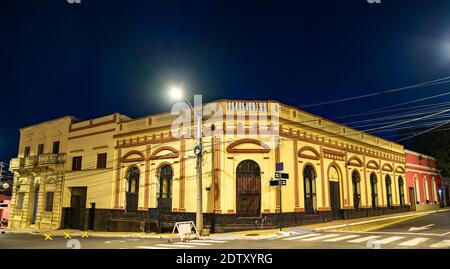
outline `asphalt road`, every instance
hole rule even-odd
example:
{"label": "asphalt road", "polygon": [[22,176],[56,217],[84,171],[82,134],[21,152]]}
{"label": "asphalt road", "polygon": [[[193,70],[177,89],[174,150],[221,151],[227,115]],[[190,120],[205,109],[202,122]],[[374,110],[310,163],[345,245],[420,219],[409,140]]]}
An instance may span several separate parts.
{"label": "asphalt road", "polygon": [[450,248],[450,211],[439,213],[431,214],[392,225],[381,229],[368,232],[348,231],[334,231],[310,232],[277,239],[245,240],[228,240],[224,239],[204,240],[195,240],[184,243],[177,240],[170,242],[166,239],[160,238],[114,238],[94,237],[84,238],[76,237],[71,240],[53,236],[53,240],[45,240],[43,235],[19,234],[9,233],[0,235],[0,248],[5,249],[62,249],[71,248],[94,249],[219,249],[408,249],[412,248],[427,249]]}

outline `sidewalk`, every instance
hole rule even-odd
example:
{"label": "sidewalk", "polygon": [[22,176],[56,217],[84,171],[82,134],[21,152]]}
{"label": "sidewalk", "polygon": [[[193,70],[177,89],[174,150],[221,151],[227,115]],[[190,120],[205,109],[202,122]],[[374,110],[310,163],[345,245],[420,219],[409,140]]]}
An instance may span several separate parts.
{"label": "sidewalk", "polygon": [[[315,231],[321,231],[372,223],[375,225],[383,221],[399,219],[396,221],[401,223],[402,219],[407,220],[413,217],[447,211],[449,211],[450,209],[436,209],[432,210],[415,212],[409,212],[371,217],[353,219],[339,220],[322,223],[283,228],[281,232],[279,229],[259,230],[255,230],[213,234],[209,236],[204,236],[200,239],[223,240],[250,240],[273,239],[287,237],[292,235],[305,233]],[[86,236],[93,237],[126,238],[178,238],[178,234],[165,233],[161,234],[136,232],[111,232],[89,231]],[[7,233],[30,234],[41,236],[45,236],[45,234],[49,234],[53,237],[63,237],[68,234],[73,238],[80,237],[82,236],[82,232],[78,230],[63,229],[65,230],[46,231],[44,230],[6,230]]]}

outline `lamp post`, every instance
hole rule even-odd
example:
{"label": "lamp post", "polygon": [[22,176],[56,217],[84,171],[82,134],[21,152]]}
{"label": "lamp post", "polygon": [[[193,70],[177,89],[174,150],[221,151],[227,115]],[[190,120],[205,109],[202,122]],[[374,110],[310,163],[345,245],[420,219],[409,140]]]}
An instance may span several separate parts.
{"label": "lamp post", "polygon": [[197,195],[196,223],[196,227],[200,235],[202,235],[203,227],[203,216],[202,203],[203,205],[202,196],[202,121],[203,117],[202,112],[202,108],[201,105],[197,112],[196,111],[188,99],[184,97],[181,88],[174,87],[169,90],[169,92],[171,99],[176,100],[183,100],[189,105],[190,109],[194,112],[194,116],[195,122],[197,127],[195,132],[196,136],[196,146],[194,150],[196,157],[196,173]]}

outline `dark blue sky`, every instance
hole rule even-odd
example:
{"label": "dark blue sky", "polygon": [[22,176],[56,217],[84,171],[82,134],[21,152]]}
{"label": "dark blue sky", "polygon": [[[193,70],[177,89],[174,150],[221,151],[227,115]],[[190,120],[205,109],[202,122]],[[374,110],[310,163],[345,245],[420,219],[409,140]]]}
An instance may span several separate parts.
{"label": "dark blue sky", "polygon": [[[18,128],[66,115],[88,118],[119,112],[135,117],[170,110],[170,105],[164,98],[164,88],[170,81],[181,82],[202,95],[206,101],[224,98],[235,99],[274,99],[296,106],[383,90],[426,81],[450,75],[450,48],[446,54],[442,44],[450,44],[450,2],[446,0],[382,0],[383,4],[368,4],[366,0],[264,1],[213,1],[81,0],[82,4],[69,4],[64,0],[11,0],[0,3],[0,78],[2,123],[0,127],[0,160],[7,161],[17,153]],[[305,110],[327,117],[349,114],[446,91],[445,85],[332,105],[312,107]]]}

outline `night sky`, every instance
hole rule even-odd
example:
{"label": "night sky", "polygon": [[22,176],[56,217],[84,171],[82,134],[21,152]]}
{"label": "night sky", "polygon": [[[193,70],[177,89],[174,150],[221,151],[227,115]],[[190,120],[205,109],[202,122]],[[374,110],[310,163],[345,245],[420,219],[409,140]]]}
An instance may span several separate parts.
{"label": "night sky", "polygon": [[[171,106],[166,99],[165,89],[170,82],[182,83],[194,93],[203,94],[204,102],[219,99],[273,99],[298,107],[319,102],[375,92],[432,80],[450,75],[450,1],[446,0],[382,0],[382,4],[368,4],[366,0],[253,1],[141,0],[81,0],[81,4],[68,4],[66,0],[8,0],[0,3],[0,80],[1,96],[0,161],[7,161],[17,155],[19,128],[66,115],[87,119],[119,112],[134,118],[170,110]],[[329,118],[363,111],[448,91],[448,84],[328,105],[309,107],[304,110]],[[431,102],[450,100],[449,96]]]}

